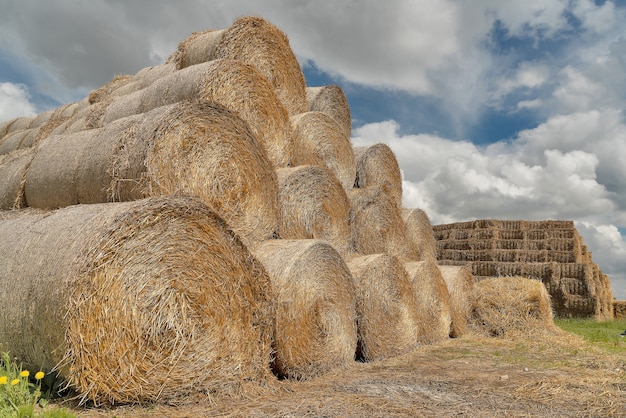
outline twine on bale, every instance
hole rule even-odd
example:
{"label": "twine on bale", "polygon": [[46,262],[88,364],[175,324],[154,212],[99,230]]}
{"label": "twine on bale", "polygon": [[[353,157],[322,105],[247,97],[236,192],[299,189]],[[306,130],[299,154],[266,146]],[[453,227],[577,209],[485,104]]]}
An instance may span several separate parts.
{"label": "twine on bale", "polygon": [[450,332],[452,319],[449,298],[449,294],[445,282],[435,261],[432,260],[428,261],[423,261],[404,263],[414,289],[420,317],[420,328],[419,332],[422,343],[435,343],[448,339]]}
{"label": "twine on bale", "polygon": [[341,88],[336,85],[329,85],[318,87],[306,87],[307,100],[310,111],[319,111],[333,117],[338,123],[347,139],[351,137],[352,128],[350,107],[346,96]]}
{"label": "twine on bale", "polygon": [[316,111],[308,112],[293,116],[290,119],[293,134],[294,154],[293,165],[315,165],[326,167],[332,171],[340,181],[345,191],[351,190],[354,186],[356,174],[355,159],[349,136],[343,135],[338,124],[331,116]]}
{"label": "twine on bale", "polygon": [[416,245],[419,256],[418,261],[422,261],[430,259],[437,260],[437,248],[431,223],[427,215],[423,210],[414,208],[402,208],[402,217],[406,224],[409,236],[408,238]]}
{"label": "twine on bale", "polygon": [[409,237],[406,224],[401,215],[401,211],[393,198],[389,196],[385,187],[370,187],[361,189],[353,189],[348,195],[351,206],[350,222],[351,228],[351,245],[355,252],[364,255],[370,254],[385,253],[396,256],[403,261],[414,261],[419,260],[419,253],[416,245]]}
{"label": "twine on bale", "polygon": [[356,164],[356,176],[355,187],[361,188],[372,187],[385,187],[388,193],[394,200],[398,207],[402,207],[402,178],[400,169],[395,155],[389,146],[385,144],[374,144],[376,145],[354,147],[354,152]]}
{"label": "twine on bale", "polygon": [[350,243],[351,234],[349,221],[350,211],[350,204],[346,194],[338,180],[325,168],[313,166],[297,166],[299,167],[277,169],[281,213],[278,233],[281,238],[288,239],[318,239],[328,241],[341,255],[346,255],[351,252]]}
{"label": "twine on bale", "polygon": [[317,240],[285,240],[280,239],[264,241],[252,250],[257,259],[261,261],[270,276],[276,310],[274,333],[273,337],[275,354],[273,365],[274,372],[282,377],[298,379],[307,379],[350,364],[354,359],[357,341],[355,302],[355,294],[349,270],[339,253],[327,243]]}
{"label": "twine on bale", "polygon": [[246,123],[231,111],[215,103],[192,101],[184,101],[143,114],[121,119],[102,128],[65,135],[52,136],[42,143],[26,175],[25,194],[28,206],[44,208],[62,207],[79,203],[91,203],[132,200],[147,197],[185,194],[199,197],[225,219],[246,244],[270,238],[277,231],[279,211],[277,178],[268,157]]}
{"label": "twine on bale", "polygon": [[452,323],[450,332],[450,336],[455,338],[460,337],[466,334],[468,319],[471,313],[474,281],[474,278],[468,266],[455,266],[439,265],[438,267],[446,285],[449,295],[449,301]]}
{"label": "twine on bale", "polygon": [[161,78],[145,89],[116,99],[107,108],[99,125],[104,125],[120,118],[135,114],[144,113],[161,106],[192,99],[209,100],[220,104],[235,112],[248,123],[253,133],[263,144],[274,166],[281,167],[291,164],[293,149],[287,112],[269,83],[255,68],[240,61],[219,59],[180,70]]}
{"label": "twine on bale", "polygon": [[396,356],[416,348],[420,340],[420,316],[414,289],[407,272],[402,263],[395,257],[383,254],[376,254],[365,256],[356,257],[347,261],[347,265],[352,275],[356,294],[356,303],[358,338],[357,358],[366,361],[375,361]]}
{"label": "twine on bale", "polygon": [[546,332],[556,332],[557,328],[553,321],[553,314],[549,295],[544,284],[540,281],[521,277],[500,277],[498,278],[489,278],[481,280],[474,285],[474,296],[472,300],[472,311],[469,322],[471,330],[477,334],[495,337],[506,337],[521,333],[528,335]]}
{"label": "twine on bale", "polygon": [[289,44],[288,37],[274,25],[259,17],[241,17],[234,21],[232,25],[221,34],[220,40],[215,50],[215,58],[237,59],[254,66],[263,74],[274,88],[278,97],[287,110],[290,116],[308,111],[304,77],[300,66]]}
{"label": "twine on bale", "polygon": [[78,394],[82,401],[91,400],[96,403],[162,402],[181,403],[192,394],[216,396],[238,395],[271,388],[274,380],[270,370],[272,311],[269,279],[266,272],[224,222],[201,201],[190,198],[161,198],[122,203],[72,206],[53,212],[26,210],[0,213],[0,279],[2,304],[12,308],[0,310],[0,342],[26,366],[49,370],[56,366],[60,374]]}

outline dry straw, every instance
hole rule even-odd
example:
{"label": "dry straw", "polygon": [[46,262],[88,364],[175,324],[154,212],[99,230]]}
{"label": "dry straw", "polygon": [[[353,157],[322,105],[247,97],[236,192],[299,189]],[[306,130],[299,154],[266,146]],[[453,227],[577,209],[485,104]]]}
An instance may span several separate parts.
{"label": "dry straw", "polygon": [[278,186],[275,173],[264,150],[250,130],[247,124],[234,113],[215,103],[187,101],[156,109],[148,113],[121,119],[102,128],[65,135],[52,136],[42,143],[26,175],[25,196],[29,207],[52,208],[76,204],[131,200],[146,197],[183,194],[197,196],[221,215],[246,243],[267,239],[276,232],[278,225]]}
{"label": "dry straw", "polygon": [[358,338],[357,359],[368,361],[380,360],[398,355],[416,348],[421,339],[420,308],[417,303],[414,289],[403,263],[395,257],[383,254],[375,254],[353,258],[348,261],[347,265],[351,272],[356,293],[356,303]]}
{"label": "dry straw", "polygon": [[502,277],[481,280],[474,285],[474,297],[472,301],[472,312],[469,323],[473,332],[489,336],[509,336],[521,333],[528,336],[536,332],[549,331],[554,331],[556,327],[553,321],[553,313],[548,292],[542,282],[522,277]]}
{"label": "dry straw", "polygon": [[354,147],[354,152],[356,164],[356,176],[355,187],[362,188],[378,186],[379,187],[384,186],[396,204],[400,207],[402,206],[402,181],[401,172],[395,155],[388,145],[384,144],[374,144],[376,145]]}
{"label": "dry straw", "polygon": [[34,156],[34,149],[27,149],[23,150],[18,150],[6,155],[0,155],[0,210],[5,210],[18,209],[23,207],[25,203],[23,193],[23,184],[26,172]]}
{"label": "dry straw", "polygon": [[316,165],[329,168],[337,177],[346,191],[351,190],[354,186],[356,174],[355,159],[349,136],[343,135],[337,122],[330,116],[321,112],[311,111],[290,117],[293,135],[294,151],[293,165]]}
{"label": "dry straw", "polygon": [[177,69],[181,69],[215,59],[216,49],[221,40],[224,30],[215,30],[209,29],[204,31],[194,32],[186,39],[178,44],[178,49],[168,58],[167,63],[174,63]]}
{"label": "dry straw", "polygon": [[401,210],[397,205],[394,198],[389,195],[384,187],[370,187],[361,189],[353,189],[348,195],[351,205],[350,221],[351,225],[352,247],[356,253],[364,255],[382,253],[393,255],[404,261],[414,261],[419,260],[419,251],[413,240],[409,236],[406,223],[402,217]]}
{"label": "dry straw", "polygon": [[99,88],[91,92],[88,96],[88,100],[90,104],[104,101],[110,98],[111,94],[116,90],[131,82],[133,80],[133,76],[129,75],[116,75],[110,82]]}
{"label": "dry straw", "polygon": [[435,261],[430,260],[405,263],[405,266],[414,289],[420,317],[420,328],[419,333],[423,342],[430,344],[439,342],[447,339],[450,333],[452,320],[450,304],[450,297],[443,277]]}
{"label": "dry straw", "polygon": [[350,204],[347,196],[341,185],[331,172],[324,168],[313,166],[301,166],[297,167],[277,169],[281,214],[278,233],[281,238],[290,239],[318,239],[328,241],[340,254],[345,255],[351,252],[350,243],[351,234],[349,221],[350,211]]}
{"label": "dry straw", "polygon": [[306,87],[306,92],[309,109],[311,111],[319,111],[329,115],[336,120],[347,138],[351,137],[352,128],[350,107],[346,96],[341,88],[336,85],[328,85],[319,87]]}
{"label": "dry straw", "polygon": [[448,266],[438,265],[439,269],[446,285],[449,295],[449,302],[452,321],[452,325],[450,335],[452,337],[460,337],[466,334],[468,318],[471,314],[474,280],[471,270],[466,266]]}
{"label": "dry straw", "polygon": [[246,393],[272,386],[273,378],[270,369],[272,313],[269,279],[266,272],[224,222],[199,200],[188,198],[160,198],[123,203],[73,206],[53,212],[26,210],[0,213],[0,269],[1,303],[7,308],[0,310],[0,342],[27,367],[48,370],[55,367],[82,399],[99,403],[160,402],[181,403],[191,394],[218,396]]}
{"label": "dry straw", "polygon": [[324,241],[314,240],[268,240],[254,248],[253,253],[263,264],[270,276],[276,310],[274,334],[274,347],[275,351],[274,370],[279,376],[298,379],[306,379],[353,363],[357,342],[355,295],[351,276],[347,266],[337,251]]}
{"label": "dry straw", "polygon": [[241,17],[233,22],[229,28],[225,29],[215,50],[215,58],[221,58],[236,59],[255,66],[267,79],[274,88],[278,97],[288,111],[290,116],[308,111],[304,77],[299,64],[289,44],[288,37],[274,25],[259,17]]}
{"label": "dry straw", "polygon": [[419,261],[430,259],[437,260],[437,248],[431,223],[427,215],[423,210],[414,208],[402,208],[402,217],[407,225],[408,234],[410,239],[414,242],[417,247],[419,255]]}
{"label": "dry straw", "polygon": [[235,112],[250,125],[252,132],[263,144],[273,164],[278,168],[291,164],[293,149],[288,115],[268,81],[252,66],[239,61],[220,59],[186,68],[163,77],[144,89],[112,101],[103,114],[100,126],[127,116],[146,112],[161,106],[171,104],[184,100],[198,99],[214,101]]}

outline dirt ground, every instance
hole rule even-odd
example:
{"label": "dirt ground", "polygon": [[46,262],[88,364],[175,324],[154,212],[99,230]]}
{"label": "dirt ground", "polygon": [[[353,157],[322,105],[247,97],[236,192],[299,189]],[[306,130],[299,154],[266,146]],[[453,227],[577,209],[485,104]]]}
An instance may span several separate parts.
{"label": "dirt ground", "polygon": [[204,399],[177,406],[152,405],[145,407],[121,407],[109,409],[70,408],[71,412],[86,418],[173,417],[462,417],[626,417],[626,341],[609,350],[594,348],[569,334],[565,336],[541,336],[498,338],[467,337],[449,340],[440,344],[420,347],[410,353],[380,362],[355,363],[348,367],[305,382],[281,381],[274,393],[240,399]]}

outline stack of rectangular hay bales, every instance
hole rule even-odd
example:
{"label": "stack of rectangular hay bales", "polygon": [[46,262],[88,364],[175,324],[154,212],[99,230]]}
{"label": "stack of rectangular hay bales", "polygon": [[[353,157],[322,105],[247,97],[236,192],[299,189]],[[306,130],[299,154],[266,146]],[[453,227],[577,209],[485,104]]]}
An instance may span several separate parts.
{"label": "stack of rectangular hay bales", "polygon": [[593,317],[600,320],[613,319],[613,298],[608,278],[592,260],[592,255],[583,242],[572,221],[521,221],[499,220],[476,220],[433,226],[439,263],[446,265],[467,265],[478,279],[489,277],[522,276],[542,281],[550,294],[553,307],[557,316],[568,317]]}

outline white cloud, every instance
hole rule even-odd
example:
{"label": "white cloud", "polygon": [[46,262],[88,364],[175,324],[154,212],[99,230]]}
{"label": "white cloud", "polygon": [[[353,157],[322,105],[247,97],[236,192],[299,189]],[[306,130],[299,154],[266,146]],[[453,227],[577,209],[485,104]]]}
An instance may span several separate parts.
{"label": "white cloud", "polygon": [[5,121],[16,117],[25,116],[31,116],[36,114],[35,106],[31,103],[28,91],[25,86],[9,83],[0,83],[0,121]]}

